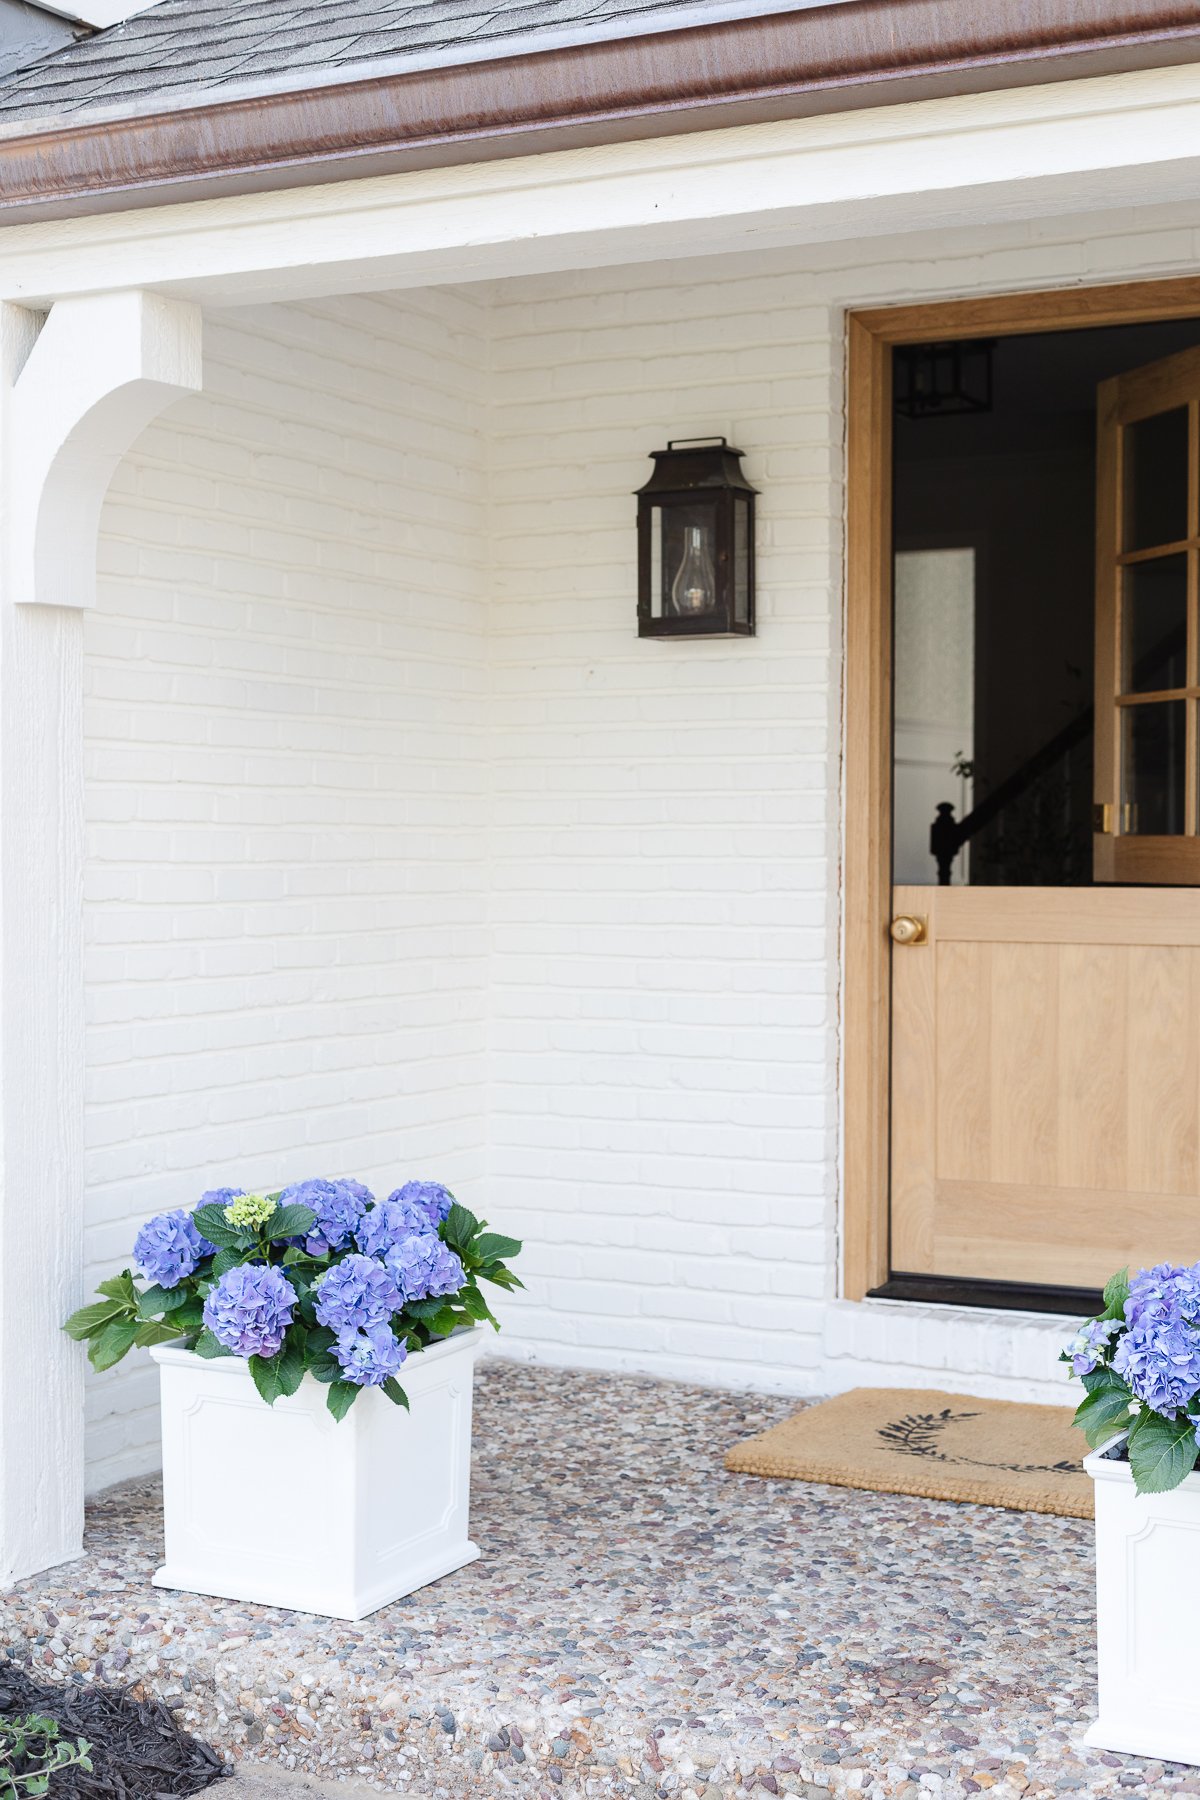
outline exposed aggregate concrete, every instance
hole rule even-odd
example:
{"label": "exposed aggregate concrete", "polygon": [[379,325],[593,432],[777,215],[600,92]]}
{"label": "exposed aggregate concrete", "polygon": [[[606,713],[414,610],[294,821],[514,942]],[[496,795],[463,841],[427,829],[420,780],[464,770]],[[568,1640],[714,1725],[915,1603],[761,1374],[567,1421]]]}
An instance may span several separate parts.
{"label": "exposed aggregate concrete", "polygon": [[54,1678],[142,1683],[247,1771],[255,1764],[443,1800],[635,1798],[639,1800],[735,1800],[745,1794],[901,1796],[937,1800],[991,1791],[992,1800],[1161,1790],[1200,1795],[1200,1772],[1085,1750],[1080,1742],[1094,1705],[1094,1607],[1090,1523],[726,1474],[720,1460],[728,1444],[785,1416],[795,1402],[629,1378],[542,1369],[495,1360],[479,1369],[472,1527],[482,1560],[355,1626],[269,1608],[153,1590],[148,1580],[161,1555],[160,1490],[153,1480],[113,1488],[90,1507],[86,1558],[21,1584],[2,1598],[9,1651]]}

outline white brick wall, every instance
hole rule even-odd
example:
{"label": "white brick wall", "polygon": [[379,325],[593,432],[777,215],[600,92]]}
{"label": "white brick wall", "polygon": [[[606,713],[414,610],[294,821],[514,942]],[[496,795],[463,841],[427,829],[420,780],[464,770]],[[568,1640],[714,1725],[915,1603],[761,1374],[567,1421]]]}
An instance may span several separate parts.
{"label": "white brick wall", "polygon": [[[527,1236],[526,1293],[512,1307],[507,1349],[533,1357],[803,1392],[900,1381],[1042,1400],[1067,1398],[1057,1357],[1065,1322],[973,1311],[836,1301],[840,685],[844,309],[850,306],[1195,270],[1200,261],[1200,214],[1193,206],[725,259],[547,277],[498,286],[493,306],[492,913],[490,1188],[495,1210]],[[717,431],[744,447],[760,503],[759,636],[751,642],[678,645],[637,642],[631,490],[646,477],[645,453],[673,436]]]}
{"label": "white brick wall", "polygon": [[[692,1378],[802,1386],[816,1379],[823,1299],[832,1289],[835,1143],[837,685],[832,657],[840,508],[832,512],[842,360],[826,299],[803,292],[793,273],[744,272],[733,263],[516,284],[498,291],[493,318],[493,471],[491,1184],[494,1206],[528,1239],[526,1304],[514,1311],[515,1334],[528,1352]],[[639,642],[635,629],[634,490],[667,438],[718,432],[743,447],[760,499],[758,639],[685,644]]]}
{"label": "white brick wall", "polygon": [[[679,263],[220,316],[209,324],[210,391],[149,434],[121,470],[106,513],[101,609],[88,623],[89,1275],[121,1260],[138,1219],[218,1181],[425,1169],[456,1181],[498,1222],[527,1236],[526,1292],[506,1305],[510,1353],[800,1392],[889,1378],[1050,1397],[1059,1326],[836,1302],[842,310],[848,304],[1195,269],[1200,248],[1191,208],[746,258]],[[635,639],[632,493],[665,438],[716,430],[742,444],[760,499],[760,633],[756,641],[670,646]],[[136,1368],[92,1384],[90,1454],[93,1486],[153,1462],[152,1384]]]}
{"label": "white brick wall", "polygon": [[[157,1209],[191,1202],[208,1185],[276,1183],[313,1173],[353,1173],[373,1183],[430,1169],[472,1187],[482,1170],[486,944],[483,815],[484,444],[480,379],[486,343],[479,303],[468,294],[423,293],[398,305],[378,299],[218,316],[206,325],[206,398],[178,406],[122,466],[105,510],[100,608],[86,620],[87,743],[88,1281],[127,1258],[136,1222]],[[94,1487],[157,1460],[153,1369],[145,1356],[90,1384],[88,1456]]]}

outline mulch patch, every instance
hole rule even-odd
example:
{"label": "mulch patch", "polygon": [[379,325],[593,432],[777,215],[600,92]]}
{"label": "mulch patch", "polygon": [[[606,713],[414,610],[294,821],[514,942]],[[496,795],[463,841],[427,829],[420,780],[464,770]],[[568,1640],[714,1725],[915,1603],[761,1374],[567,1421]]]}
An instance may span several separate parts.
{"label": "mulch patch", "polygon": [[50,1785],[51,1800],[142,1800],[197,1794],[229,1773],[217,1752],[182,1729],[167,1708],[157,1701],[136,1699],[130,1690],[78,1684],[41,1684],[16,1665],[0,1662],[0,1717],[40,1713],[57,1720],[64,1738],[88,1740],[93,1771],[72,1767],[53,1774]]}

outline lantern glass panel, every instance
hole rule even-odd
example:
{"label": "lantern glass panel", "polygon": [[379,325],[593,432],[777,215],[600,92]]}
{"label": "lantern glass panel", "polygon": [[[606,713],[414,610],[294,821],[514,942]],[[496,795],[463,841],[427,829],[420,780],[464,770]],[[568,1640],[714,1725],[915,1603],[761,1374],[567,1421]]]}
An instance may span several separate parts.
{"label": "lantern glass panel", "polygon": [[663,545],[663,515],[661,507],[653,506],[650,510],[650,617],[657,620],[664,616],[664,593],[663,572],[664,568]]}
{"label": "lantern glass panel", "polygon": [[656,518],[661,518],[661,554],[656,559],[662,616],[682,619],[703,617],[715,611],[718,599],[715,512],[711,505],[695,504],[655,510]]}
{"label": "lantern glass panel", "polygon": [[737,624],[747,624],[749,620],[750,596],[750,549],[749,504],[745,499],[736,498],[733,507],[733,577],[734,619]]}

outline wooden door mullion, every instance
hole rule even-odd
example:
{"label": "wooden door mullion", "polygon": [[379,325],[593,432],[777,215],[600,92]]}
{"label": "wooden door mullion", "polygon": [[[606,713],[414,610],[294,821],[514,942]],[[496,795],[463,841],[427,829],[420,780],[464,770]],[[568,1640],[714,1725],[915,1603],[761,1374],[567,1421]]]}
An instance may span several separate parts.
{"label": "wooden door mullion", "polygon": [[1116,381],[1103,384],[1098,393],[1098,472],[1096,525],[1096,585],[1094,799],[1098,808],[1108,808],[1112,829],[1108,834],[1097,829],[1093,836],[1093,866],[1096,880],[1109,881],[1115,878],[1115,832],[1119,818],[1120,710],[1116,703],[1119,686],[1120,591],[1125,578],[1117,559],[1124,547],[1118,507],[1123,478],[1123,433],[1117,415]]}

